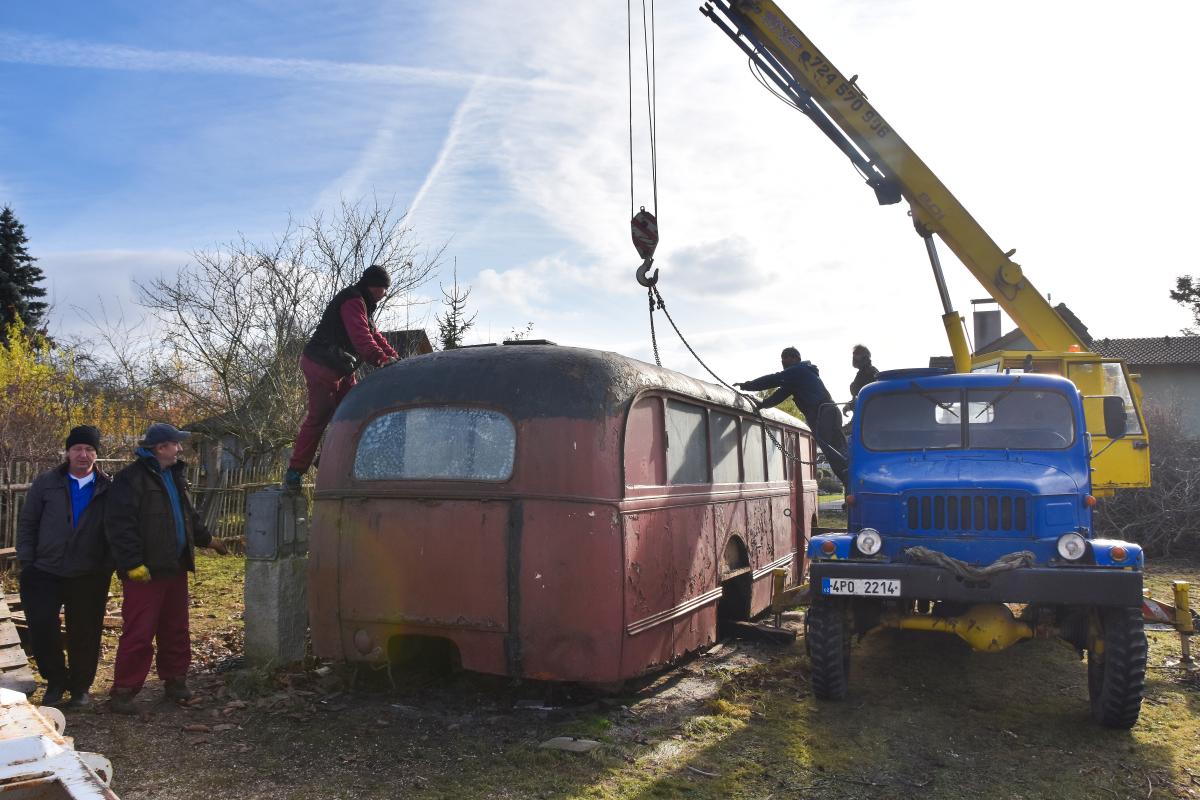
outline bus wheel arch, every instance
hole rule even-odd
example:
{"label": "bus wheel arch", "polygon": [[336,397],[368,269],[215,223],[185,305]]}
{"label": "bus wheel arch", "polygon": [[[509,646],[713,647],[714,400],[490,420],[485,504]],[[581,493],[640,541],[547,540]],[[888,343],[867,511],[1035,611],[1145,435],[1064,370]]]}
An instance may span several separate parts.
{"label": "bus wheel arch", "polygon": [[717,608],[718,637],[723,638],[731,634],[734,623],[749,621],[751,614],[753,579],[753,571],[750,565],[749,550],[742,538],[734,533],[727,539],[723,550],[720,567],[720,584],[723,591]]}

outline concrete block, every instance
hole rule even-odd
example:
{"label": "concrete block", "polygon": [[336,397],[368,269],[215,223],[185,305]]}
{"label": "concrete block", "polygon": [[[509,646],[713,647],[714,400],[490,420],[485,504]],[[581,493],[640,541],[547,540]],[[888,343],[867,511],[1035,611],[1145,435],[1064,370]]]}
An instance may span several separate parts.
{"label": "concrete block", "polygon": [[280,665],[300,661],[304,658],[307,626],[307,606],[306,589],[307,557],[292,556],[271,561],[261,560],[247,560],[245,587],[245,654],[248,661],[260,665],[270,663]]}

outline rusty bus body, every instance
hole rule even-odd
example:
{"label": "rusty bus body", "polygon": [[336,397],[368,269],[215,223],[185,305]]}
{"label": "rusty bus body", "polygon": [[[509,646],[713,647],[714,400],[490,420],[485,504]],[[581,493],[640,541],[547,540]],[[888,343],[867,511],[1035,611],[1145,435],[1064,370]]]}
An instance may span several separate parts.
{"label": "rusty bus body", "polygon": [[[816,511],[816,485],[811,466],[786,459],[742,400],[726,389],[612,353],[548,345],[507,345],[458,349],[414,358],[372,374],[345,398],[327,431],[315,498],[309,562],[309,606],[314,650],[319,657],[383,663],[414,636],[449,641],[462,667],[476,672],[549,680],[606,683],[637,676],[716,640],[719,617],[746,619],[769,606],[772,569],[788,568],[790,584],[799,581]],[[765,416],[774,437],[809,463],[815,452],[807,427],[773,410]]]}

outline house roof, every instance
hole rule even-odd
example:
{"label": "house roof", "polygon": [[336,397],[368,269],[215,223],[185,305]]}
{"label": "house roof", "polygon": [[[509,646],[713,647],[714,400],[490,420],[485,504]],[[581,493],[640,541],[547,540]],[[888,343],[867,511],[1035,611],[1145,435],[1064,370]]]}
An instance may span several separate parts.
{"label": "house roof", "polygon": [[382,334],[402,359],[417,355],[427,354],[433,352],[433,348],[425,331],[420,329],[404,330],[386,331]]}
{"label": "house roof", "polygon": [[1121,359],[1134,367],[1146,365],[1200,365],[1200,336],[1164,336],[1158,337],[1123,338],[1108,338],[1093,340],[1092,349],[1102,356]]}

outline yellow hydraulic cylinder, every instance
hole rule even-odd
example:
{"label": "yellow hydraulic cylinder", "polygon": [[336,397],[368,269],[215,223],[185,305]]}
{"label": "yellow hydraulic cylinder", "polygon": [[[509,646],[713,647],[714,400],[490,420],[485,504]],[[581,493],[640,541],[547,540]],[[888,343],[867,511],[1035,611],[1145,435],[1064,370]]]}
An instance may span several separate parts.
{"label": "yellow hydraulic cylinder", "polygon": [[1031,626],[1014,618],[1010,609],[1004,604],[981,604],[972,606],[959,617],[938,617],[926,615],[896,615],[882,619],[883,626],[909,630],[921,630],[956,634],[976,650],[987,652],[998,652],[1024,639],[1034,638],[1035,633]]}
{"label": "yellow hydraulic cylinder", "polygon": [[1190,644],[1190,637],[1195,631],[1189,601],[1189,583],[1185,581],[1176,581],[1172,583],[1173,588],[1176,614],[1176,627],[1179,633],[1181,642],[1181,655],[1183,663],[1191,663]]}
{"label": "yellow hydraulic cylinder", "polygon": [[951,348],[956,373],[970,373],[972,369],[970,348],[967,342],[963,325],[963,319],[955,310],[943,315],[942,319]]}

